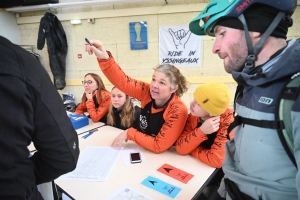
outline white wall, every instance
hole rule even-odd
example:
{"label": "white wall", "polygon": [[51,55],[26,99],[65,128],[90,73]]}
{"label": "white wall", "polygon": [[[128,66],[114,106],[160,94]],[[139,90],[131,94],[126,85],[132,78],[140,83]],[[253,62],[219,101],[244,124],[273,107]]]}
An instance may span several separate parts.
{"label": "white wall", "polygon": [[8,39],[12,42],[16,44],[21,45],[22,43],[21,35],[20,32],[18,24],[17,26],[16,18],[14,15],[14,13],[0,11],[0,35],[7,38]]}

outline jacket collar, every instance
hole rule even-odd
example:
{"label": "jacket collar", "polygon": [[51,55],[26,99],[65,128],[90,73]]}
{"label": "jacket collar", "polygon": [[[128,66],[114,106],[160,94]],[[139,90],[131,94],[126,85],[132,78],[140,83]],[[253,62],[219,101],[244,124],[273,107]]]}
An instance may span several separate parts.
{"label": "jacket collar", "polygon": [[279,55],[278,53],[274,54],[268,62],[261,66],[257,66],[257,70],[253,73],[248,74],[241,72],[232,72],[233,77],[238,84],[246,86],[248,85],[255,86],[261,85],[286,77],[291,76],[296,73],[300,72],[300,58],[299,54],[300,50],[300,40],[292,40],[288,41],[288,45],[283,50],[279,50]]}

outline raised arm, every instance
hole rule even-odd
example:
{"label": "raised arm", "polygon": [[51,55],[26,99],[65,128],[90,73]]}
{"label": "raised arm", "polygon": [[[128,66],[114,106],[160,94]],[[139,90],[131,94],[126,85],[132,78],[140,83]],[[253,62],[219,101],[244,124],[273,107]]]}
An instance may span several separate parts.
{"label": "raised arm", "polygon": [[89,54],[95,54],[97,58],[97,60],[102,71],[109,81],[118,88],[122,91],[128,95],[141,101],[149,97],[149,84],[141,81],[136,80],[127,76],[117,63],[115,61],[110,52],[107,52],[102,42],[97,40],[92,40],[90,41],[93,45],[94,46],[86,45],[85,44],[86,50]]}

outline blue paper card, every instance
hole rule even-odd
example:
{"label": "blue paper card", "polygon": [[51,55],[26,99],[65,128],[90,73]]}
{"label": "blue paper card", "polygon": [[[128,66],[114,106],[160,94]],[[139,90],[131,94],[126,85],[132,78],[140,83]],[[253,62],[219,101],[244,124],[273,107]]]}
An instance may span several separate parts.
{"label": "blue paper card", "polygon": [[175,198],[178,193],[179,193],[181,189],[177,187],[163,181],[159,179],[155,178],[151,176],[148,176],[144,181],[143,179],[142,184],[166,195],[170,197]]}

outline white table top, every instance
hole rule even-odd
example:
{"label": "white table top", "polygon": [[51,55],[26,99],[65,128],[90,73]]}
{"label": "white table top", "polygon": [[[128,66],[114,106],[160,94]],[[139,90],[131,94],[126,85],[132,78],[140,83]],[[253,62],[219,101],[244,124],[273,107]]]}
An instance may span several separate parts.
{"label": "white table top", "polygon": [[[189,155],[181,156],[177,154],[174,147],[163,153],[159,154],[154,153],[141,147],[139,147],[147,161],[141,163],[129,165],[125,165],[121,156],[118,159],[113,169],[106,182],[73,181],[59,179],[55,180],[55,183],[71,196],[77,200],[96,199],[105,199],[111,195],[123,186],[126,185],[156,200],[170,200],[171,198],[159,192],[149,188],[141,184],[142,181],[149,176],[152,176],[182,189],[174,199],[179,200],[183,200],[192,199],[200,188],[214,171],[215,169],[203,163]],[[97,132],[85,139],[79,136],[79,144],[81,153],[87,146],[110,146],[113,140],[122,130],[109,126],[104,126],[100,128],[99,127]],[[186,184],[185,184],[157,171],[163,164],[168,164],[194,175],[194,177]],[[130,141],[124,144],[124,149],[132,149],[138,146],[134,142]]]}

